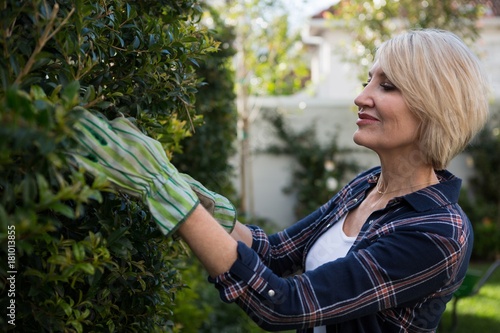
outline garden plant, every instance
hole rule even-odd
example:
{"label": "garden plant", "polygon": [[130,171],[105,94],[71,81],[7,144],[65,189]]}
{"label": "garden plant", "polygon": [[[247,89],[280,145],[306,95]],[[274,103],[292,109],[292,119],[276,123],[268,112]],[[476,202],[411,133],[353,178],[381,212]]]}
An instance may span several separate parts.
{"label": "garden plant", "polygon": [[197,70],[208,55],[218,50],[219,46],[211,31],[202,24],[203,9],[197,1],[184,0],[144,1],[51,1],[47,0],[19,1],[10,0],[1,2],[0,21],[0,246],[2,262],[0,266],[0,305],[4,310],[0,320],[1,331],[44,332],[166,332],[175,327],[172,318],[176,292],[185,285],[177,268],[187,254],[180,243],[164,238],[153,222],[147,209],[139,200],[115,191],[104,177],[93,178],[75,164],[67,153],[74,148],[74,124],[85,109],[111,119],[120,115],[133,118],[143,132],[160,141],[169,156],[181,151],[181,140],[192,133],[203,120],[195,108],[196,95],[203,82]]}

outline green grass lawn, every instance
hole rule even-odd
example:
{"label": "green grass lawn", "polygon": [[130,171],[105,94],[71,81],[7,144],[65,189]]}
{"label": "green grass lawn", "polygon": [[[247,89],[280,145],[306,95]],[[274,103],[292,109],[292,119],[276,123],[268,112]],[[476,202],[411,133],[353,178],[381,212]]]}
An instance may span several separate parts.
{"label": "green grass lawn", "polygon": [[[500,267],[494,273],[482,287],[477,294],[471,297],[466,297],[459,300],[457,304],[458,324],[456,333],[500,333]],[[451,324],[451,317],[452,301],[450,301],[443,316],[439,333],[446,333],[450,332]],[[477,270],[485,272],[490,264],[471,264],[471,269]]]}

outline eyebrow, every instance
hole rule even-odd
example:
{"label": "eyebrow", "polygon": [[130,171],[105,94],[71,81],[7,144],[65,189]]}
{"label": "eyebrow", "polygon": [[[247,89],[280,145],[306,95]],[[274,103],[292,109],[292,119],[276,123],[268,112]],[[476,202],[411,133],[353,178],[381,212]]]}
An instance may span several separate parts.
{"label": "eyebrow", "polygon": [[[385,73],[386,72],[381,71],[380,77],[381,76],[383,78],[387,79],[387,77]],[[373,76],[373,72],[370,70],[368,73],[369,78],[372,78]]]}

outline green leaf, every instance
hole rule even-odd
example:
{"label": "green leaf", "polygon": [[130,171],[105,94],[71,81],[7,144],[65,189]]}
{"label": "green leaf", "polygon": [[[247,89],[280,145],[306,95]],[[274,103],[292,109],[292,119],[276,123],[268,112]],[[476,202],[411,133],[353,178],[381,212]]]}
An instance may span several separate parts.
{"label": "green leaf", "polygon": [[33,120],[32,113],[32,109],[31,99],[29,95],[24,91],[16,89],[12,87],[7,90],[6,101],[6,110],[14,110],[31,122],[32,118]]}
{"label": "green leaf", "polygon": [[61,97],[65,102],[67,107],[71,107],[77,105],[79,101],[79,95],[80,85],[79,81],[72,81],[72,82],[66,85],[63,89],[61,93]]}
{"label": "green leaf", "polygon": [[128,233],[129,228],[127,227],[122,227],[115,230],[107,237],[109,245],[113,244],[119,240],[118,244],[119,242],[120,244],[123,240],[123,236]]}
{"label": "green leaf", "polygon": [[84,259],[85,255],[85,248],[79,243],[73,243],[73,247],[72,245],[73,250],[73,254],[76,261],[81,261]]}
{"label": "green leaf", "polygon": [[72,313],[72,309],[70,305],[64,301],[65,300],[60,299],[58,305],[58,306],[62,308],[66,315],[66,316],[70,317]]}
{"label": "green leaf", "polygon": [[110,333],[115,332],[115,326],[114,321],[110,319],[110,320],[107,321],[107,326],[109,330]]}
{"label": "green leaf", "polygon": [[62,89],[62,85],[57,85],[53,90],[50,96],[50,100],[56,100],[57,98],[57,97]]}
{"label": "green leaf", "polygon": [[43,199],[44,196],[50,193],[51,195],[51,191],[50,189],[47,181],[43,175],[39,174],[37,174],[36,177],[37,182],[38,190],[40,193],[41,198],[39,202],[43,204],[51,200],[49,200]]}
{"label": "green leaf", "polygon": [[73,326],[78,333],[82,333],[83,332],[83,328],[82,324],[79,321],[73,320],[68,323],[72,326]]}
{"label": "green leaf", "polygon": [[32,96],[36,99],[46,99],[47,96],[46,95],[44,91],[40,86],[34,85],[32,87],[31,85],[30,92],[31,96]]}
{"label": "green leaf", "polygon": [[134,50],[138,49],[140,46],[141,42],[139,38],[137,37],[139,36],[135,36],[133,42],[133,44],[132,45]]}
{"label": "green leaf", "polygon": [[85,91],[85,93],[82,99],[82,101],[87,102],[87,103],[95,100],[96,96],[96,93],[95,88],[93,85],[89,85]]}
{"label": "green leaf", "polygon": [[[22,189],[23,203],[27,206],[32,205],[39,192],[37,189],[35,178],[33,175],[26,175],[22,182]],[[37,175],[36,178],[38,179],[40,175]]]}
{"label": "green leaf", "polygon": [[78,263],[80,264],[76,264],[75,267],[76,268],[83,271],[88,274],[90,275],[94,275],[95,273],[95,268],[92,264],[88,263]]}
{"label": "green leaf", "polygon": [[32,268],[27,268],[24,273],[25,275],[30,276],[38,277],[39,279],[44,280],[46,275],[40,271]]}
{"label": "green leaf", "polygon": [[75,213],[73,209],[67,205],[63,203],[59,202],[55,202],[48,205],[47,208],[52,210],[65,216],[71,219],[74,219],[75,217]]}

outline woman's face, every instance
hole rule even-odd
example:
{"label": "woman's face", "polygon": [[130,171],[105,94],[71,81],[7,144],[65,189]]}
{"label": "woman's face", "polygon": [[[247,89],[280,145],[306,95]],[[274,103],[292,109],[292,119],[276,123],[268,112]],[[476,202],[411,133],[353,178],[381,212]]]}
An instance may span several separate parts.
{"label": "woman's face", "polygon": [[382,69],[376,62],[369,72],[369,78],[363,91],[355,98],[354,102],[359,108],[357,121],[358,129],[354,134],[353,139],[356,144],[364,146],[373,150],[381,156],[386,155],[403,156],[402,154],[410,154],[418,150],[418,129],[420,122],[410,111],[406,104],[400,91],[393,83],[389,81]]}

